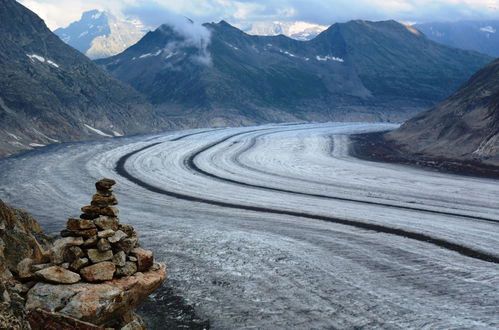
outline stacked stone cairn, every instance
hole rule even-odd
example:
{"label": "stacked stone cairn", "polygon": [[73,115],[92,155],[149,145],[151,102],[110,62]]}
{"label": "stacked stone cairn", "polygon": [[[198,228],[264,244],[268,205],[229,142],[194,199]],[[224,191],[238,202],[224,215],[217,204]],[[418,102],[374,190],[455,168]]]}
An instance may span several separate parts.
{"label": "stacked stone cairn", "polygon": [[79,218],[68,218],[66,229],[61,232],[62,239],[57,240],[50,252],[50,262],[52,266],[36,272],[37,277],[52,283],[75,283],[81,280],[88,282],[99,282],[106,281],[121,277],[131,276],[138,272],[145,272],[155,265],[152,252],[141,248],[137,242],[137,234],[132,226],[121,224],[118,218],[119,211],[116,206],[118,202],[111,188],[117,183],[111,179],[102,179],[95,184],[97,192],[93,195],[90,205],[81,207],[82,213]]}

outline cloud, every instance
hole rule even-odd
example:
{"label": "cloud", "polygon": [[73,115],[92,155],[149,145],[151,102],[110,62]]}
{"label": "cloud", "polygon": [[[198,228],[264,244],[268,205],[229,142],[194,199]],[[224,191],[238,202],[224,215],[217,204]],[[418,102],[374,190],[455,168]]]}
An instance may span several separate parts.
{"label": "cloud", "polygon": [[422,22],[433,21],[447,21],[467,19],[499,19],[499,0],[335,0],[179,0],[73,0],[69,1],[55,0],[18,0],[46,20],[47,24],[52,28],[64,26],[78,19],[84,10],[95,9],[109,10],[116,15],[133,12],[143,20],[147,21],[153,27],[159,26],[166,19],[165,12],[172,13],[188,17],[197,22],[211,22],[223,19],[233,23],[238,23],[254,21],[285,21],[298,20],[327,25],[354,19],[382,20],[387,19]]}
{"label": "cloud", "polygon": [[190,56],[191,60],[196,63],[206,65],[211,65],[211,57],[208,48],[210,43],[211,35],[209,30],[201,24],[186,17],[181,16],[158,3],[153,1],[141,1],[140,5],[132,5],[124,8],[122,13],[126,16],[140,19],[145,25],[153,27],[160,26],[160,30],[164,30],[168,34],[168,29],[162,27],[165,25],[171,27],[176,33],[182,37],[182,41],[176,41],[165,45],[165,49],[172,51],[176,49],[189,48],[193,48],[197,49],[196,54]]}

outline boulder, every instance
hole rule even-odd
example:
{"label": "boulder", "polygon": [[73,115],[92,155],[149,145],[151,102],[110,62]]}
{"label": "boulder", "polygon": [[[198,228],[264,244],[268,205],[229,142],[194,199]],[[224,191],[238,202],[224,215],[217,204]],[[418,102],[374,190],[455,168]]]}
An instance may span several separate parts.
{"label": "boulder", "polygon": [[79,219],[69,218],[67,222],[67,229],[73,231],[97,228],[96,227],[92,220]]}
{"label": "boulder", "polygon": [[97,325],[102,325],[130,311],[138,305],[163,283],[166,278],[166,265],[161,265],[160,269],[156,271],[148,271],[138,276],[126,277],[97,284],[87,283],[79,283],[71,285],[55,285],[44,283],[38,283],[28,292],[26,305],[27,309],[34,309],[39,308],[54,312],[57,311],[87,322],[91,322]]}
{"label": "boulder", "polygon": [[53,246],[50,250],[50,259],[52,263],[56,264],[60,264],[64,262],[64,254],[66,249],[71,246],[78,246],[82,245],[84,241],[82,237],[64,237],[66,238],[59,239],[55,241]]}
{"label": "boulder", "polygon": [[115,232],[113,236],[109,237],[109,239],[108,239],[110,243],[114,244],[118,242],[127,237],[127,234],[120,230],[119,230]]}
{"label": "boulder", "polygon": [[97,249],[88,249],[87,253],[92,263],[97,263],[105,261],[111,260],[113,256],[113,252],[110,250],[103,252],[102,252]]}
{"label": "boulder", "polygon": [[111,179],[105,178],[104,178],[95,183],[96,190],[99,191],[110,191],[112,190],[112,186],[116,184],[116,181]]}
{"label": "boulder", "polygon": [[111,206],[107,206],[109,207],[100,208],[99,214],[102,215],[113,217],[118,217],[119,213],[119,209],[115,207]]}
{"label": "boulder", "polygon": [[89,264],[89,262],[88,258],[80,258],[75,260],[70,264],[69,269],[76,272],[83,267]]}
{"label": "boulder", "polygon": [[29,258],[24,258],[17,266],[17,273],[19,278],[23,280],[29,279],[33,277],[34,277],[34,273],[32,271],[32,267],[34,262],[33,259]]}
{"label": "boulder", "polygon": [[95,236],[90,237],[84,241],[83,245],[81,246],[86,247],[93,247],[97,245],[98,239],[97,235],[93,235]]}
{"label": "boulder", "polygon": [[116,276],[121,277],[134,275],[137,271],[137,264],[134,262],[126,261],[124,266],[120,267],[116,270]]}
{"label": "boulder", "polygon": [[57,266],[52,266],[47,268],[46,268],[36,272],[35,273],[39,278],[45,281],[52,283],[71,284],[79,282],[81,278],[78,274],[61,267]]}
{"label": "boulder", "polygon": [[126,254],[122,251],[120,251],[113,256],[112,261],[116,266],[121,267],[125,266],[126,260]]}
{"label": "boulder", "polygon": [[95,228],[90,228],[92,229],[74,230],[65,229],[61,231],[61,236],[64,237],[81,237],[85,238],[85,239],[93,236],[97,233],[97,229]]}
{"label": "boulder", "polygon": [[48,330],[46,329],[55,330],[105,330],[105,327],[100,327],[88,322],[84,322],[72,317],[66,315],[61,313],[45,311],[41,309],[36,309],[28,311],[26,318],[30,325],[32,330]]}
{"label": "boulder", "polygon": [[135,237],[129,237],[122,240],[116,244],[116,248],[120,250],[126,252],[124,253],[129,253],[132,249],[136,247],[137,243],[137,238]]}
{"label": "boulder", "polygon": [[115,231],[111,229],[106,229],[108,230],[100,231],[98,233],[98,238],[108,238],[114,235],[115,233]]}
{"label": "boulder", "polygon": [[135,248],[131,250],[131,254],[137,258],[137,263],[138,271],[143,271],[147,270],[153,265],[154,261],[154,259],[152,251],[146,250],[142,248]]}
{"label": "boulder", "polygon": [[105,281],[112,280],[116,269],[114,263],[110,262],[102,262],[80,269],[80,273],[84,280],[88,282],[100,282]]}
{"label": "boulder", "polygon": [[96,206],[101,208],[113,205],[117,205],[119,203],[114,195],[108,196],[110,197],[103,196],[99,194],[95,194],[92,196],[92,200],[91,204],[92,206]]}
{"label": "boulder", "polygon": [[119,221],[117,218],[113,217],[104,216],[100,216],[94,220],[96,226],[101,230],[105,230],[110,229],[115,231],[119,229]]}
{"label": "boulder", "polygon": [[110,250],[111,250],[111,245],[108,239],[104,238],[102,238],[98,240],[97,247],[99,251],[104,252]]}

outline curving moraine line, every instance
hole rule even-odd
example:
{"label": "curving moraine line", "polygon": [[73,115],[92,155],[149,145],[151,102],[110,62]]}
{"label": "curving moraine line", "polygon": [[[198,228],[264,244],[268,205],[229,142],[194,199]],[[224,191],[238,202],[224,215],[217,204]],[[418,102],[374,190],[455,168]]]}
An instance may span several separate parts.
{"label": "curving moraine line", "polygon": [[[266,213],[292,216],[324,221],[382,233],[390,234],[432,244],[439,247],[452,251],[457,252],[465,256],[488,262],[499,264],[499,257],[494,255],[490,254],[428,235],[390,227],[358,221],[301,212],[275,209],[264,207],[252,206],[241,204],[224,202],[197,197],[163,189],[143,181],[129,173],[126,169],[125,165],[128,159],[132,156],[162,143],[163,142],[157,142],[126,154],[117,161],[115,168],[117,174],[142,187],[152,192],[184,200],[196,202],[228,208]],[[207,146],[199,150],[186,159],[185,163],[200,173],[226,181],[262,189],[269,189],[282,192],[283,190],[246,184],[231,180],[217,177],[200,169],[194,164],[194,160],[197,155],[216,145],[224,142],[234,137],[259,130],[247,131],[231,135]],[[198,132],[181,136],[169,141],[177,141],[190,136],[204,132]],[[356,202],[355,200],[343,199],[337,199]],[[316,197],[312,194],[300,194]],[[418,209],[406,208],[412,210],[423,211]],[[377,205],[389,206],[381,203]],[[435,213],[445,214],[447,213],[436,212]]]}
{"label": "curving moraine line", "polygon": [[[254,172],[281,178],[285,179],[289,179],[306,183],[310,183],[322,185],[325,184],[322,182],[308,179],[298,178],[281,174],[269,172],[263,170],[246,164],[241,161],[241,156],[255,146],[257,138],[261,138],[263,136],[269,135],[281,132],[281,131],[277,132],[273,132],[262,134],[256,137],[255,136],[251,137],[247,146],[240,150],[231,157],[232,162],[238,166],[247,170]],[[417,210],[422,212],[435,213],[455,216],[475,219],[490,222],[494,222],[499,224],[499,220],[476,216],[473,217],[457,213],[447,211],[447,212],[431,210],[427,209],[407,206],[408,207],[379,202],[376,204],[392,208],[401,208]],[[363,203],[369,203],[369,201],[363,200],[352,199],[327,195],[315,195],[315,197],[358,202]],[[334,183],[328,183],[328,187],[333,187],[345,189],[351,189],[350,186]],[[292,191],[296,194],[307,194],[299,191]],[[291,192],[290,190],[286,190],[286,192]],[[444,202],[446,200],[438,200]],[[245,183],[244,181],[239,183]],[[427,200],[429,199],[423,198]]]}
{"label": "curving moraine line", "polygon": [[312,197],[318,198],[356,203],[379,206],[397,209],[416,211],[425,213],[443,215],[484,221],[493,223],[499,225],[499,221],[494,219],[478,216],[472,216],[460,214],[460,213],[432,210],[410,206],[395,205],[387,203],[343,197],[332,196],[320,194],[308,193],[287,189],[271,187],[255,184],[248,183],[219,176],[204,170],[200,168],[196,165],[195,160],[199,155],[216,146],[236,136],[241,135],[255,131],[249,131],[245,132],[234,134],[206,146],[194,153],[184,160],[184,165],[194,171],[209,177],[222,181],[234,184],[271,191],[286,193],[296,195]]}

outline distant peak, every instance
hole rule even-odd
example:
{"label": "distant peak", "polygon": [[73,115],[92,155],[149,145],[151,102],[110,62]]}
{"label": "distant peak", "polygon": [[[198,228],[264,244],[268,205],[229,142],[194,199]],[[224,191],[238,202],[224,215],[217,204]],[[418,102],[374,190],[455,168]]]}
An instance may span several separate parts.
{"label": "distant peak", "polygon": [[97,9],[95,9],[93,10],[87,11],[82,13],[82,20],[90,20],[88,19],[96,20],[100,18],[101,18],[101,16],[105,14],[105,12]]}

